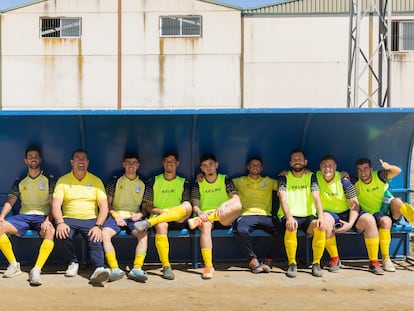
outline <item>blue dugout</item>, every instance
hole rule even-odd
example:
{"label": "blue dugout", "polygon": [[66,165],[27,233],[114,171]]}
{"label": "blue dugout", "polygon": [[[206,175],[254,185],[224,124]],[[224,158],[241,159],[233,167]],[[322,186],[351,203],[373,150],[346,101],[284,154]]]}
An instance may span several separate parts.
{"label": "blue dugout", "polygon": [[379,109],[242,109],[214,110],[76,111],[0,111],[0,143],[1,157],[0,199],[4,202],[15,178],[25,173],[24,152],[28,145],[38,145],[42,152],[44,170],[58,177],[70,171],[70,156],[74,149],[83,148],[88,151],[90,162],[89,171],[100,177],[105,182],[115,175],[122,174],[122,160],[124,152],[135,151],[140,155],[141,163],[139,174],[145,179],[162,172],[162,153],[167,150],[177,150],[180,156],[179,175],[187,177],[191,182],[199,170],[199,158],[204,152],[215,153],[219,162],[219,172],[235,177],[246,173],[246,160],[253,155],[260,155],[264,162],[264,174],[274,177],[281,171],[289,168],[289,152],[295,148],[303,148],[309,161],[308,168],[318,170],[320,158],[326,154],[336,155],[339,170],[355,175],[355,159],[362,157],[371,158],[374,169],[380,169],[379,158],[399,166],[403,171],[391,183],[393,189],[401,189],[401,195],[407,200],[405,189],[410,188],[410,173],[414,128],[414,109],[383,108]]}

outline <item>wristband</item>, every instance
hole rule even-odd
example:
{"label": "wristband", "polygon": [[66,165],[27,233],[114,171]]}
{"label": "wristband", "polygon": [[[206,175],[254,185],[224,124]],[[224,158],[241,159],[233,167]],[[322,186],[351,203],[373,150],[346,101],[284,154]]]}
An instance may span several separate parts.
{"label": "wristband", "polygon": [[61,225],[59,224],[64,224],[66,222],[62,221],[57,223],[56,222],[56,226]]}
{"label": "wristband", "polygon": [[99,228],[100,229],[104,228],[103,227],[103,225],[101,224],[96,224],[94,226]]}

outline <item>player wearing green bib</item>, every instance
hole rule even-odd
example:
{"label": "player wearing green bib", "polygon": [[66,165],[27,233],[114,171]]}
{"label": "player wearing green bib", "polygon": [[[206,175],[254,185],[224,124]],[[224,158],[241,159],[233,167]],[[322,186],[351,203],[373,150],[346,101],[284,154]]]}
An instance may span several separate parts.
{"label": "player wearing green bib", "polygon": [[372,214],[376,220],[377,225],[379,229],[379,241],[381,253],[383,269],[390,272],[394,272],[395,268],[389,256],[389,248],[391,241],[391,235],[390,231],[393,220],[397,221],[403,216],[412,223],[414,223],[414,211],[412,206],[404,202],[398,198],[391,197],[390,208],[391,218],[388,213],[381,212],[381,206],[384,199],[384,193],[389,187],[388,182],[394,177],[401,173],[401,169],[380,159],[380,162],[383,169],[378,171],[373,171],[370,159],[364,158],[356,160],[358,179],[355,184],[355,188],[357,192],[357,196],[362,210]]}
{"label": "player wearing green bib", "polygon": [[162,266],[163,278],[172,281],[175,277],[169,261],[169,252],[168,229],[183,229],[185,226],[185,222],[191,214],[192,208],[190,202],[190,187],[188,181],[184,178],[177,175],[177,168],[179,165],[179,157],[177,153],[173,151],[169,151],[163,154],[163,164],[164,172],[149,180],[146,186],[143,200],[145,210],[151,215],[149,219],[136,222],[134,226],[139,231],[145,231],[152,227],[156,229],[155,243]]}
{"label": "player wearing green bib", "polygon": [[309,235],[313,235],[312,246],[313,252],[312,271],[312,275],[318,277],[322,277],[322,271],[320,265],[320,261],[324,252],[326,235],[325,232],[326,227],[321,203],[319,193],[319,189],[316,177],[313,173],[306,171],[307,160],[303,151],[299,149],[294,149],[290,155],[290,165],[291,169],[286,176],[281,176],[279,182],[279,193],[280,207],[278,215],[283,216],[282,221],[286,227],[284,240],[286,252],[288,259],[288,264],[287,277],[297,277],[297,271],[296,253],[297,249],[297,230],[300,229],[304,231]]}
{"label": "player wearing green bib", "polygon": [[364,232],[364,238],[369,260],[369,271],[378,275],[383,275],[384,273],[378,261],[379,243],[378,231],[374,217],[371,214],[360,211],[359,204],[353,184],[347,179],[341,177],[339,172],[336,171],[337,167],[336,161],[334,155],[326,155],[321,160],[320,165],[320,169],[316,174],[320,190],[320,195],[325,217],[327,223],[326,236],[326,243],[325,247],[330,256],[329,269],[330,272],[338,272],[340,268],[340,262],[336,239],[335,232],[344,232],[353,229],[359,232]]}
{"label": "player wearing green bib", "polygon": [[200,168],[205,177],[202,180],[195,183],[191,195],[194,212],[197,216],[188,221],[190,229],[194,229],[198,227],[201,233],[200,240],[201,253],[204,261],[204,269],[202,275],[202,279],[211,279],[214,271],[212,260],[212,246],[211,231],[216,220],[223,226],[230,226],[240,213],[241,207],[241,203],[232,180],[228,176],[217,173],[218,163],[215,156],[211,154],[204,154],[200,159]]}

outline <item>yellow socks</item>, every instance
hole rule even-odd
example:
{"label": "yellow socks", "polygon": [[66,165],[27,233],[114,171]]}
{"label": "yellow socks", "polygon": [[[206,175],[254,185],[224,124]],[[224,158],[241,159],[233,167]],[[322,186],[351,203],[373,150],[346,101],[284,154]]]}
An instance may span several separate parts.
{"label": "yellow socks", "polygon": [[368,259],[371,261],[378,261],[379,243],[379,238],[377,237],[375,238],[365,238],[365,243],[367,250],[368,255]]}
{"label": "yellow socks", "polygon": [[336,237],[334,234],[334,236],[328,239],[326,239],[326,242],[325,247],[331,258],[334,257],[339,257],[338,249],[337,246]]}
{"label": "yellow socks", "polygon": [[43,241],[40,247],[38,257],[36,261],[35,266],[37,268],[42,269],[45,263],[48,258],[54,247],[54,241],[46,239],[43,239]]}
{"label": "yellow socks", "polygon": [[135,254],[135,257],[133,265],[134,269],[141,269],[144,263],[144,261],[146,256],[146,252],[141,252],[143,253],[139,253]]}
{"label": "yellow socks", "polygon": [[404,203],[401,207],[400,210],[401,214],[412,224],[414,225],[414,208],[410,205],[408,203]]}
{"label": "yellow socks", "polygon": [[210,248],[202,248],[201,251],[202,256],[204,263],[206,267],[213,266],[212,261],[212,249]]}
{"label": "yellow socks", "polygon": [[9,263],[17,262],[12,248],[11,242],[6,234],[2,234],[0,237],[0,249]]}
{"label": "yellow socks", "polygon": [[115,253],[111,252],[112,253],[106,253],[105,256],[108,266],[112,269],[114,269],[119,268],[118,261],[117,261]]}
{"label": "yellow socks", "polygon": [[391,241],[391,236],[390,229],[379,229],[379,242],[381,253],[381,255],[383,260],[389,258],[389,248]]}
{"label": "yellow socks", "polygon": [[293,231],[293,232],[286,230],[285,233],[284,240],[285,246],[288,262],[288,264],[297,264],[296,260],[297,242],[297,231]]}
{"label": "yellow socks", "polygon": [[313,264],[319,264],[322,257],[325,249],[326,239],[326,233],[324,230],[322,231],[317,228],[316,228],[312,231],[314,232],[312,241],[313,257]]}
{"label": "yellow socks", "polygon": [[161,214],[156,217],[153,217],[148,220],[151,226],[151,227],[163,222],[168,222],[177,221],[183,218],[186,214],[186,210],[180,205],[176,206],[169,209],[165,212]]}
{"label": "yellow socks", "polygon": [[170,266],[169,257],[169,245],[168,238],[166,234],[156,234],[155,239],[155,243],[159,257],[163,267]]}
{"label": "yellow socks", "polygon": [[208,218],[210,222],[218,221],[221,219],[215,214],[217,213],[213,212],[208,214]]}

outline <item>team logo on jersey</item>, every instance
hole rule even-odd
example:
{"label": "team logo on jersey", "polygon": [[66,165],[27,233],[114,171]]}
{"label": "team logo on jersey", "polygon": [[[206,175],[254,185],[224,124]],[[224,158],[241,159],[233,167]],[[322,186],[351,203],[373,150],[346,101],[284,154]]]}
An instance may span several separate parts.
{"label": "team logo on jersey", "polygon": [[92,188],[92,184],[88,183],[87,186],[88,190],[91,190]]}
{"label": "team logo on jersey", "polygon": [[261,182],[261,187],[264,188],[265,188],[267,184],[265,183],[267,182]]}
{"label": "team logo on jersey", "polygon": [[141,193],[141,187],[139,186],[138,185],[135,189],[136,193]]}
{"label": "team logo on jersey", "polygon": [[39,188],[41,190],[45,190],[45,183],[40,183]]}

